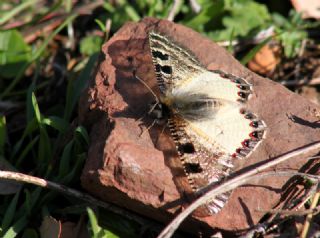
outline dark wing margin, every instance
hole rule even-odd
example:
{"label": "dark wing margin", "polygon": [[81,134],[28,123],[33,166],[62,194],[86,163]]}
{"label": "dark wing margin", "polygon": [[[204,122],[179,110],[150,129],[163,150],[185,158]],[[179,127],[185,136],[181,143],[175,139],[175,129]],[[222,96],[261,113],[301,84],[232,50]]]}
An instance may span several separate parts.
{"label": "dark wing margin", "polygon": [[187,79],[196,75],[206,70],[201,66],[199,62],[191,53],[180,47],[175,43],[174,43],[166,37],[158,33],[151,31],[149,34],[149,44],[154,66],[159,88],[162,93],[171,88],[175,86],[176,83],[182,80]]}
{"label": "dark wing margin", "polygon": [[[177,150],[187,178],[190,186],[194,192],[193,198],[198,196],[207,191],[209,186],[214,186],[220,182],[229,174],[230,168],[224,164],[219,163],[219,158],[227,155],[208,150],[198,142],[195,138],[191,138],[186,131],[188,123],[177,115],[174,115],[168,119],[168,123],[171,134],[176,145]],[[201,214],[197,213],[201,216],[208,216],[219,212],[227,201],[229,197],[230,193],[225,193],[217,196],[205,205],[198,209]]]}

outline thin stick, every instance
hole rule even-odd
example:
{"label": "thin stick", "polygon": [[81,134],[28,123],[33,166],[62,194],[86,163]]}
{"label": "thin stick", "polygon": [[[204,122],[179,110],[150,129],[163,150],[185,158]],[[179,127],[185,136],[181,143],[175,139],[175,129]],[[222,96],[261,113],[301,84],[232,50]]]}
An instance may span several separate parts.
{"label": "thin stick", "polygon": [[320,79],[318,76],[317,78],[313,78],[310,80],[304,79],[300,80],[284,81],[280,82],[282,85],[287,86],[294,86],[311,85],[319,85],[320,83]]}
{"label": "thin stick", "polygon": [[299,211],[286,210],[278,209],[273,209],[266,211],[262,211],[261,209],[261,212],[275,214],[279,214],[289,216],[301,216],[306,215],[319,213],[320,209],[319,207],[315,207],[317,208],[310,209]]}
{"label": "thin stick", "polygon": [[[307,215],[303,228],[303,229],[300,236],[302,238],[306,238],[310,227],[310,223],[312,219],[313,215],[313,213],[311,213]],[[312,200],[311,207],[310,205],[310,210],[311,210],[315,209],[318,203],[320,197],[320,193],[318,191],[314,196]]]}
{"label": "thin stick", "polygon": [[105,41],[109,40],[109,39],[111,28],[112,21],[109,17],[106,21],[105,26]]}
{"label": "thin stick", "polygon": [[231,190],[248,181],[251,176],[255,175],[264,170],[287,160],[294,157],[304,154],[313,150],[320,149],[320,142],[317,142],[310,145],[294,150],[283,155],[275,158],[271,160],[236,177],[227,180],[220,185],[205,194],[196,200],[173,220],[160,234],[157,238],[168,238],[172,236],[172,235],[182,222],[196,209],[203,204],[204,204],[211,200],[218,195],[226,192]]}
{"label": "thin stick", "polygon": [[172,8],[171,8],[167,18],[167,20],[172,21],[173,21],[178,9],[178,8],[181,4],[181,0],[174,0]]}
{"label": "thin stick", "polygon": [[243,41],[235,40],[234,40],[230,42],[229,40],[227,41],[220,41],[216,42],[219,46],[226,47],[230,45],[230,44],[233,46],[237,46],[239,49],[244,47],[245,46],[253,44],[257,44],[261,43],[261,42],[274,34],[274,27],[269,27],[269,28],[262,30],[256,34],[256,36],[250,39],[242,40]]}
{"label": "thin stick", "polygon": [[40,178],[16,172],[8,171],[0,171],[0,179],[5,179],[14,180],[18,182],[22,182],[36,185],[41,187],[46,188],[57,191],[57,192],[71,196],[79,199],[85,201],[94,206],[99,206],[104,208],[112,212],[120,215],[144,225],[146,224],[146,220],[136,215],[118,207],[105,202],[99,200],[87,194],[81,192],[53,182]]}
{"label": "thin stick", "polygon": [[201,5],[196,1],[198,0],[189,0],[189,3],[191,8],[194,13],[199,13],[201,10]]}

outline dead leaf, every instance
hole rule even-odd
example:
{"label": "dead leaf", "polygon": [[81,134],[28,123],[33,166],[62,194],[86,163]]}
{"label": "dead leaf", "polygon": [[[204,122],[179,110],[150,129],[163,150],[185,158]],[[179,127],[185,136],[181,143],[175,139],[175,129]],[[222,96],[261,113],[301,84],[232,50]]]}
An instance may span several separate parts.
{"label": "dead leaf", "polygon": [[40,227],[40,230],[41,238],[60,238],[61,230],[61,225],[60,221],[58,221],[51,216],[45,216]]}

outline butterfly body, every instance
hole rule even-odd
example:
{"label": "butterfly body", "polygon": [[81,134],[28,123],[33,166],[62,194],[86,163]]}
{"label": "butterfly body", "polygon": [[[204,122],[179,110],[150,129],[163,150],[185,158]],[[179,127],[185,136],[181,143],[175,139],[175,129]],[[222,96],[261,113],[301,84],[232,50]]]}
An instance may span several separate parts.
{"label": "butterfly body", "polygon": [[[252,85],[242,78],[218,70],[210,71],[203,67],[197,59],[188,51],[161,34],[151,32],[148,37],[159,88],[161,93],[158,102],[157,110],[162,111],[158,115],[167,119],[172,138],[175,142],[186,176],[193,191],[199,194],[209,185],[217,183],[231,172],[235,159],[247,157],[260,142],[264,135],[265,124],[257,116],[246,109],[246,103],[252,93]],[[208,214],[217,213],[227,201],[228,194],[223,194],[213,199],[207,206]]]}
{"label": "butterfly body", "polygon": [[221,107],[221,102],[213,98],[208,97],[208,95],[202,94],[191,94],[185,93],[187,94],[180,94],[176,95],[172,94],[168,94],[164,97],[160,99],[161,103],[165,105],[170,108],[173,114],[180,115],[185,118],[191,121],[208,119],[214,116],[215,112]]}

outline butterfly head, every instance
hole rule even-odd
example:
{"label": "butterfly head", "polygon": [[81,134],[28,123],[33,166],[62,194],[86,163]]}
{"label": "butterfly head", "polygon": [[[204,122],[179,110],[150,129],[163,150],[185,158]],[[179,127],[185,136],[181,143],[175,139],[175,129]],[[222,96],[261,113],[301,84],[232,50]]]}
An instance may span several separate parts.
{"label": "butterfly head", "polygon": [[169,115],[169,109],[165,103],[155,101],[149,104],[149,108],[148,114],[150,117],[156,120],[162,120],[166,121],[168,119]]}

